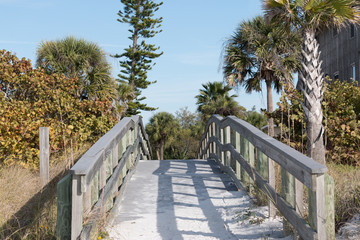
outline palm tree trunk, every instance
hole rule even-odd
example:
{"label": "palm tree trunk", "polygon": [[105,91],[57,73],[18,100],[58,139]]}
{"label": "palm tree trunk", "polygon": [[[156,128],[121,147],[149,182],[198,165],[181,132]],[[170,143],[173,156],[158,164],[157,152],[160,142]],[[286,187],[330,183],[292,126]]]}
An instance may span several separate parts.
{"label": "palm tree trunk", "polygon": [[160,160],[164,160],[164,147],[165,143],[163,142],[166,142],[162,139],[160,142]]}
{"label": "palm tree trunk", "polygon": [[315,30],[306,30],[303,37],[302,60],[302,69],[299,75],[299,79],[297,87],[303,93],[304,101],[305,102],[301,103],[305,113],[307,144],[307,155],[319,163],[325,164],[325,149],[323,136],[324,130],[322,123],[323,117],[322,105],[323,93],[323,74],[321,68],[322,63],[319,58],[320,56],[319,45],[315,37]]}
{"label": "palm tree trunk", "polygon": [[[274,113],[273,112],[273,105],[272,88],[272,81],[270,80],[266,80],[267,96],[267,112],[270,114]],[[269,117],[268,120],[268,135],[272,137],[274,137],[274,121],[272,117]]]}
{"label": "palm tree trunk", "polygon": [[157,159],[160,160],[160,155],[159,148],[156,148],[156,151]]}

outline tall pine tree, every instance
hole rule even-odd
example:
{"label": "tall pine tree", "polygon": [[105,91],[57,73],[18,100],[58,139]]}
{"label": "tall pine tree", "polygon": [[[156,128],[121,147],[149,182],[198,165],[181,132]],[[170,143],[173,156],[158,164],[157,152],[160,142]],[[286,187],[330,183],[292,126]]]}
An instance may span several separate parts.
{"label": "tall pine tree", "polygon": [[140,110],[151,111],[155,110],[157,108],[150,107],[143,103],[140,102],[147,98],[141,95],[140,97],[142,89],[146,89],[150,84],[157,82],[147,80],[147,72],[152,69],[154,59],[160,56],[163,52],[158,53],[159,48],[153,44],[147,44],[144,39],[152,38],[162,30],[158,30],[162,21],[162,17],[158,18],[154,18],[154,14],[164,2],[156,3],[150,0],[121,0],[124,6],[124,10],[117,13],[119,17],[118,21],[122,23],[126,23],[130,25],[129,31],[132,35],[128,38],[132,41],[132,45],[124,49],[124,53],[115,55],[115,57],[120,58],[121,73],[118,75],[119,79],[120,85],[128,85],[134,90],[134,97],[127,101],[128,108],[125,115],[134,115],[140,113]]}

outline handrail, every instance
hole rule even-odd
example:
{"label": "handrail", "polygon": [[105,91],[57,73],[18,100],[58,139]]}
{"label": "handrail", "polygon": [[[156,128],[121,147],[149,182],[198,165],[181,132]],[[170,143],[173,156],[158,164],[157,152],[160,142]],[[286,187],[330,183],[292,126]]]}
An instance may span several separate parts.
{"label": "handrail", "polygon": [[[263,191],[286,219],[297,231],[300,236],[304,239],[326,239],[326,224],[324,175],[327,171],[326,167],[286,145],[267,135],[248,123],[233,116],[223,118],[218,115],[212,115],[208,121],[204,133],[201,138],[198,150],[198,158],[211,158],[217,160],[225,172],[229,173],[239,188],[242,184],[243,176],[239,180],[240,168],[253,180],[259,189]],[[279,164],[285,171],[289,173],[299,181],[295,184],[296,192],[299,196],[294,196],[297,201],[294,206],[281,196],[275,190],[275,173],[273,161]],[[312,226],[311,228],[300,215],[299,209],[296,204],[302,205],[302,187],[301,183],[307,186],[311,193],[311,198],[309,201],[309,215],[315,218],[309,220]],[[258,168],[261,164],[261,157],[264,153],[267,157],[266,162],[267,165],[266,174],[260,173]],[[232,158],[238,165],[235,170],[231,165]],[[269,213],[272,218],[275,213],[270,206]],[[240,147],[240,136],[243,140]],[[264,175],[268,175],[266,180]]]}
{"label": "handrail", "polygon": [[94,144],[79,160],[70,170],[70,174],[58,183],[58,210],[57,233],[59,239],[88,239],[94,227],[105,212],[111,209],[118,197],[120,192],[119,188],[123,185],[129,174],[136,165],[139,159],[151,160],[151,150],[149,141],[140,116],[133,116],[124,118]]}

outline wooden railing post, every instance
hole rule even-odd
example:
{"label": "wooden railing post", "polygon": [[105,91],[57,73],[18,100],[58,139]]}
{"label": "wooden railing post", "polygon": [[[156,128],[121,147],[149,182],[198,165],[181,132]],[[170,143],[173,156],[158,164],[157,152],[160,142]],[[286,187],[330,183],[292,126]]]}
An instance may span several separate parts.
{"label": "wooden railing post", "polygon": [[[221,133],[220,129],[219,124],[216,124],[216,137],[219,141],[221,144]],[[218,145],[217,144],[216,151],[217,149],[216,154],[219,158],[221,161],[221,155],[220,146]]]}
{"label": "wooden railing post", "polygon": [[[295,178],[290,174],[283,168],[281,168],[281,188],[282,188],[281,192],[284,199],[295,209],[296,204],[295,199],[296,201],[295,192]],[[292,230],[291,224],[285,220],[284,222],[283,220],[283,228],[285,235],[289,235],[293,233]]]}
{"label": "wooden railing post", "polygon": [[[211,131],[211,137],[215,137],[216,135],[215,131],[216,131],[215,123],[211,123],[210,127]],[[215,150],[216,144],[217,143],[213,142],[211,144],[211,153],[215,153],[216,155],[216,148]]]}
{"label": "wooden railing post", "polygon": [[[224,130],[225,134],[224,135],[224,140],[225,144],[229,144],[231,143],[230,126],[227,126]],[[229,167],[231,167],[230,162],[231,164],[231,153],[228,151],[226,151],[225,156],[226,156],[225,159],[225,164],[223,164]]]}
{"label": "wooden railing post", "polygon": [[[275,164],[273,160],[269,158],[268,159],[268,181],[270,186],[274,188],[272,189],[276,189],[276,183],[275,168]],[[269,218],[275,218],[276,214],[276,207],[274,203],[275,200],[273,199],[268,198],[269,212]]]}
{"label": "wooden railing post", "polygon": [[[231,128],[230,133],[231,137],[230,135],[230,142],[232,146],[233,146],[235,150],[236,148],[236,131]],[[236,171],[236,163],[237,161],[235,159],[233,155],[231,155],[231,159],[230,166],[235,173]]]}
{"label": "wooden railing post", "polygon": [[326,234],[326,225],[325,220],[326,222],[325,201],[325,191],[324,184],[325,186],[324,178],[324,174],[321,174],[317,175],[313,175],[312,178],[313,185],[313,189],[309,189],[309,223],[312,228],[317,232],[318,240],[323,240],[327,239]]}
{"label": "wooden railing post", "polygon": [[49,128],[47,127],[40,127],[39,130],[39,145],[40,155],[39,159],[40,163],[40,178],[41,188],[43,188],[49,181]]}
{"label": "wooden railing post", "polygon": [[79,175],[73,175],[72,180],[72,208],[71,217],[72,215],[71,222],[71,240],[76,240],[79,236],[81,232],[82,228],[83,202],[81,188],[81,176]]}
{"label": "wooden railing post", "polygon": [[325,191],[325,202],[326,208],[325,206],[326,216],[326,227],[327,239],[331,240],[335,240],[335,214],[334,193],[334,181],[332,177],[327,173],[324,175]]}
{"label": "wooden railing post", "polygon": [[[240,141],[241,137],[239,133],[237,131],[235,134],[235,147],[236,151],[240,153],[241,151],[241,143]],[[238,179],[241,180],[242,176],[242,172],[240,163],[237,160],[236,162],[236,174]]]}
{"label": "wooden railing post", "polygon": [[332,178],[327,174],[322,174],[317,176],[313,176],[313,185],[315,186],[315,190],[308,190],[309,198],[309,223],[311,227],[317,231],[318,235],[318,239],[322,239],[335,240],[335,232],[334,215],[335,211],[334,206],[334,182]]}
{"label": "wooden railing post", "polygon": [[[135,116],[131,118],[124,118],[94,144],[70,170],[70,174],[59,182],[58,187],[58,203],[57,236],[61,239],[89,239],[89,234],[94,228],[104,212],[113,207],[114,197],[123,192],[119,188],[128,172],[129,168],[133,166],[136,160],[142,154],[146,155],[146,158],[151,159],[151,152],[149,152],[149,143],[142,124],[141,118]],[[91,218],[83,227],[83,220],[87,220],[90,214]]]}
{"label": "wooden railing post", "polygon": [[[205,140],[206,138],[206,145],[204,146],[207,146],[209,141],[210,133],[210,126],[209,126],[206,136]],[[210,151],[210,145],[206,150],[206,159],[210,158],[209,157]]]}
{"label": "wooden railing post", "polygon": [[[240,149],[240,153],[243,157],[245,160],[245,161],[249,162],[249,142],[245,137],[241,135],[240,138],[240,142],[241,146]],[[249,186],[250,180],[249,176],[246,172],[244,168],[242,168],[241,171],[241,180],[245,187],[247,187],[247,190],[249,190]]]}
{"label": "wooden railing post", "polygon": [[304,191],[303,184],[297,179],[295,179],[295,197],[296,211],[300,216],[304,216],[305,210],[304,212],[304,208],[303,191]]}
{"label": "wooden railing post", "polygon": [[[255,149],[253,145],[249,141],[249,158],[248,163],[249,161],[250,166],[254,168],[255,166]],[[254,194],[254,182],[250,177],[249,179],[249,194],[252,195]]]}
{"label": "wooden railing post", "polygon": [[[224,132],[224,128],[220,128],[220,137],[219,139],[221,144],[224,144],[225,139]],[[220,157],[220,161],[224,166],[225,164],[225,152],[223,151],[221,151]]]}

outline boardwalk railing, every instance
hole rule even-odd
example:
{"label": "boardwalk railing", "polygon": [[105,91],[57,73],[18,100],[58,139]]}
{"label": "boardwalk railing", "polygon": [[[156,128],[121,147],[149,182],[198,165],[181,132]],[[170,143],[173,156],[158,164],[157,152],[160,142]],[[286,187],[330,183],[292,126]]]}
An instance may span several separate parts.
{"label": "boardwalk railing", "polygon": [[123,119],[93,145],[79,160],[70,170],[70,174],[63,178],[58,184],[58,204],[57,227],[57,237],[60,239],[90,239],[93,230],[99,220],[102,220],[104,213],[111,209],[116,202],[121,198],[116,198],[123,190],[122,186],[135,166],[139,159],[150,160],[151,156],[150,146],[147,135],[144,129],[142,121],[139,116],[128,117]]}
{"label": "boardwalk railing", "polygon": [[[333,199],[325,197],[331,191],[333,183],[327,173],[327,168],[290,147],[265,134],[250,124],[233,116],[223,118],[214,114],[208,121],[199,145],[198,158],[206,159],[210,158],[218,161],[223,171],[228,173],[234,180],[239,189],[245,186],[250,192],[254,191],[254,185],[267,195],[269,206],[269,217],[275,217],[276,209],[280,212],[293,227],[302,239],[335,239]],[[278,185],[275,181],[275,161],[281,168],[281,191],[277,192]],[[309,193],[308,206],[308,214],[304,213],[303,196],[303,186],[307,186]],[[308,218],[306,222],[305,218],[306,214]]]}

